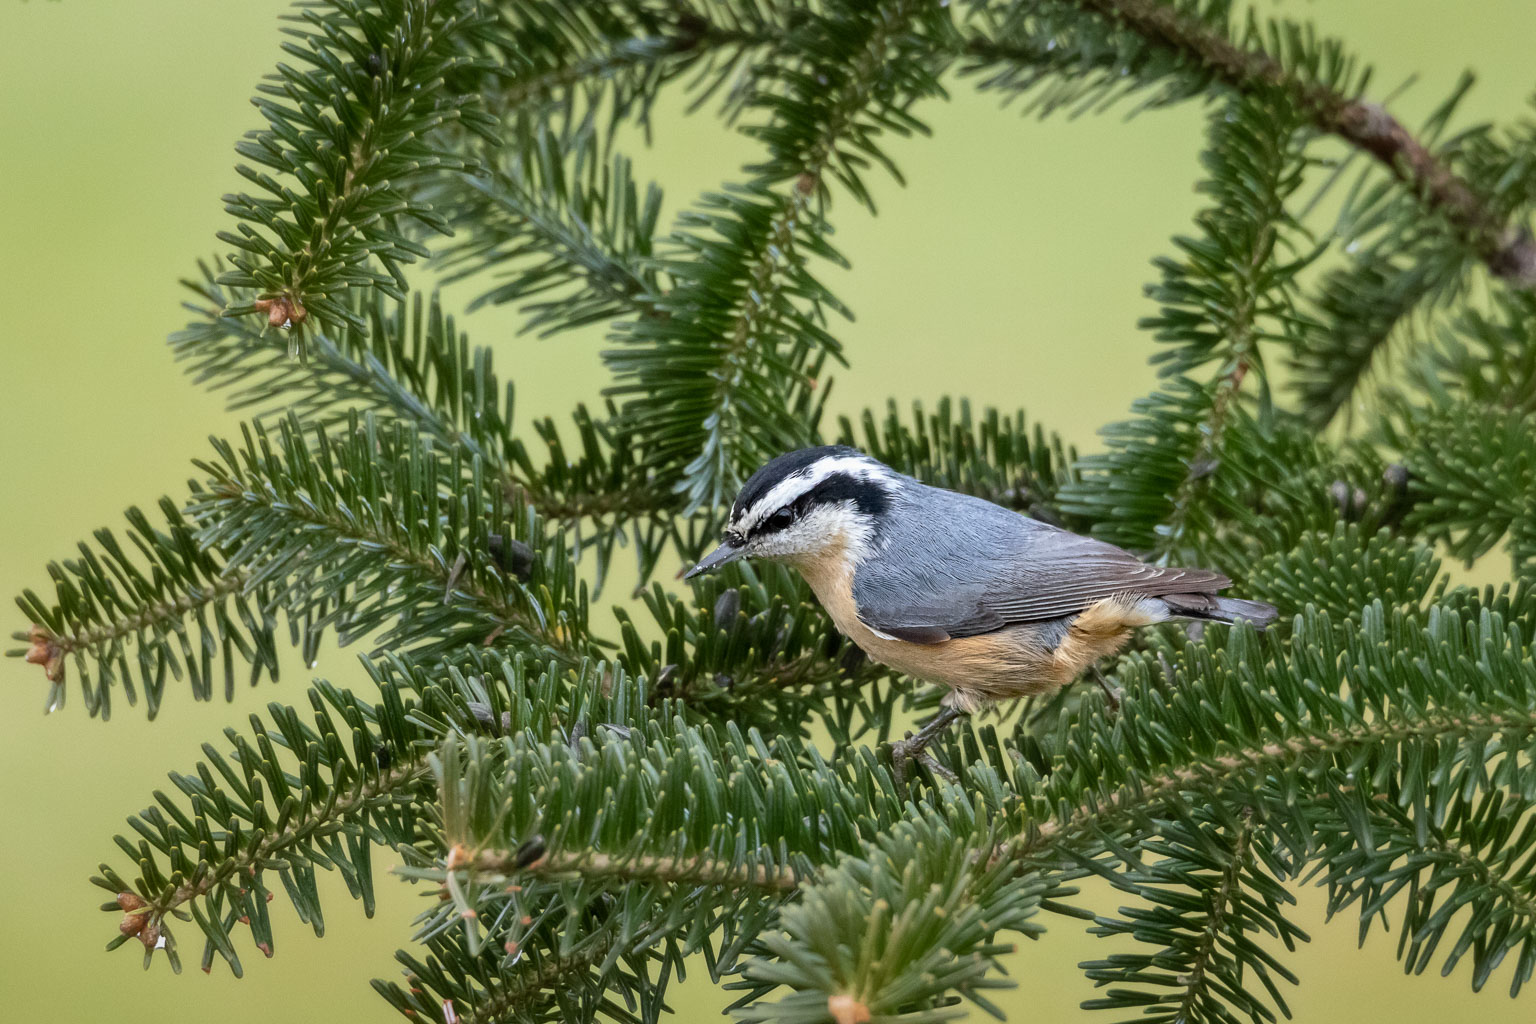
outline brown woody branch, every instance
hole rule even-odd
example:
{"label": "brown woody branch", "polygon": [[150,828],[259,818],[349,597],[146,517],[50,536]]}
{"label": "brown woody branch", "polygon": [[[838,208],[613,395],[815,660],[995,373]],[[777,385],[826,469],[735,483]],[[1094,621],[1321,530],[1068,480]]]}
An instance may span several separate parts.
{"label": "brown woody branch", "polygon": [[548,853],[529,863],[523,863],[517,851],[481,850],[467,856],[467,864],[474,874],[504,877],[525,874],[541,876],[580,875],[612,876],[630,882],[652,882],[733,889],[755,889],[781,893],[795,892],[801,883],[793,870],[762,863],[736,866],[707,857],[675,858],[642,855],[621,857],[598,852],[580,854]]}
{"label": "brown woody branch", "polygon": [[[1289,98],[1317,129],[1337,137],[1379,160],[1432,211],[1444,217],[1474,250],[1491,273],[1520,288],[1536,288],[1536,243],[1528,233],[1507,225],[1466,180],[1460,177],[1380,105],[1344,96],[1323,85],[1297,79],[1267,52],[1244,48],[1161,0],[1074,0],[1080,8],[1130,30],[1155,45],[1171,50],[1198,62],[1220,82],[1241,94],[1275,90]],[[1010,56],[1005,43],[989,39],[972,39],[966,49],[971,55],[993,60]]]}

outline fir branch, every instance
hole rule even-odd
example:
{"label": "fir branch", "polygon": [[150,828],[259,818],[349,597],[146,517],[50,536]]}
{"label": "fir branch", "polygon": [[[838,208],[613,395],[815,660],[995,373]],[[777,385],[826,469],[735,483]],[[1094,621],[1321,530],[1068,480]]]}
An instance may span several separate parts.
{"label": "fir branch", "polygon": [[[989,976],[998,970],[996,958],[1014,947],[996,940],[1003,931],[1035,936],[1042,930],[1032,919],[1040,904],[1056,894],[1054,883],[974,860],[966,847],[986,825],[944,820],[932,813],[906,821],[874,838],[858,855],[848,857],[804,890],[799,901],[785,906],[778,927],[761,937],[762,954],[743,965],[743,986],[752,988],[735,1013],[740,1020],[797,1023],[812,1021],[890,1019],[931,1022],[950,1018],[949,1001],[955,993],[995,1016],[1003,1016],[986,994],[1012,982]],[[771,1002],[762,998],[783,987],[790,992]]]}
{"label": "fir branch", "polygon": [[429,797],[431,772],[401,700],[390,692],[373,708],[347,693],[321,683],[310,695],[315,727],[306,727],[292,708],[269,705],[270,726],[251,716],[252,739],[227,729],[233,749],[228,759],[206,744],[207,762],[193,775],[171,775],[188,804],[185,808],[167,794],[155,793],[157,804],[128,820],[139,842],[116,836],[117,845],[135,862],[141,876],[132,886],[106,864],[93,882],[118,897],[106,910],[126,913],[114,948],[137,936],[145,948],[146,965],[155,949],[164,948],[174,970],[181,967],[171,919],[193,920],[205,934],[204,969],[219,954],[238,976],[243,969],[229,936],[238,923],[249,925],[254,943],[267,957],[273,954],[273,934],[265,905],[270,896],[262,875],[277,870],[300,917],[320,933],[324,930],[313,873],[315,867],[337,868],[371,915],[373,903],[369,843],[408,848],[421,841],[424,819],[411,809]]}
{"label": "fir branch", "polygon": [[1241,823],[1233,841],[1229,857],[1221,872],[1219,885],[1210,898],[1208,917],[1197,947],[1193,952],[1176,1015],[1177,1020],[1194,1020],[1199,1005],[1209,997],[1210,976],[1217,945],[1224,932],[1234,896],[1240,885],[1240,877],[1249,853],[1249,846],[1253,837],[1252,809],[1245,808],[1239,817]]}
{"label": "fir branch", "polygon": [[1383,424],[1388,440],[1400,450],[1411,473],[1408,487],[1415,500],[1404,524],[1447,546],[1449,553],[1470,565],[1508,536],[1513,537],[1517,569],[1525,561],[1518,540],[1529,526],[1528,511],[1536,501],[1536,413],[1500,409],[1466,402],[1453,402],[1438,407],[1409,411]]}
{"label": "fir branch", "polygon": [[[1228,438],[1234,424],[1257,427],[1243,412],[1239,393],[1251,374],[1268,393],[1262,344],[1290,341],[1314,326],[1296,311],[1295,280],[1311,257],[1289,252],[1295,227],[1285,210],[1286,201],[1300,185],[1304,161],[1297,112],[1259,98],[1239,98],[1226,105],[1210,122],[1210,148],[1203,158],[1209,177],[1202,187],[1214,197],[1216,205],[1198,214],[1199,238],[1175,238],[1181,257],[1157,261],[1163,279],[1148,291],[1161,304],[1159,315],[1142,320],[1168,348],[1153,357],[1174,387],[1137,404],[1138,419],[1105,428],[1108,453],[1084,458],[1079,465],[1082,477],[1061,490],[1062,509],[1094,522],[1094,534],[1162,560],[1178,556],[1218,530],[1220,516],[1255,461],[1238,458],[1242,441]],[[1219,368],[1208,387],[1189,379],[1188,373],[1212,362]]]}
{"label": "fir branch", "polygon": [[435,296],[413,293],[408,301],[354,291],[344,300],[351,316],[330,327],[308,334],[306,362],[290,359],[285,338],[243,319],[224,316],[223,310],[253,301],[253,291],[218,284],[218,263],[200,265],[200,278],[182,281],[201,301],[183,304],[195,318],[168,339],[174,353],[196,383],[229,393],[229,409],[255,411],[256,419],[267,420],[280,413],[327,429],[345,421],[348,410],[372,410],[408,423],[423,434],[496,466],[506,464],[513,443],[510,424],[514,413],[510,391],[502,396],[487,349],[473,349]]}
{"label": "fir branch", "polygon": [[[274,599],[293,617],[336,626],[343,644],[390,626],[379,644],[396,648],[426,641],[418,653],[437,652],[459,643],[516,642],[573,665],[592,651],[586,632],[584,596],[562,544],[547,545],[534,517],[511,518],[502,488],[452,450],[444,458],[404,425],[391,431],[354,417],[343,432],[315,432],[312,450],[297,419],[288,418],[274,440],[260,424],[247,428],[243,450],[218,441],[216,462],[198,463],[210,478],[194,494],[190,510],[199,522],[199,542],[226,552],[227,567],[251,572],[253,583],[273,585]],[[502,564],[509,537],[535,554],[522,568]]]}
{"label": "fir branch", "polygon": [[480,1000],[459,1014],[460,1024],[496,1024],[507,1019],[507,1014],[525,1009],[555,988],[573,988],[573,979],[587,980],[587,975],[607,961],[619,941],[618,936],[610,933],[584,944],[581,949],[564,956],[543,959],[537,969],[515,972],[497,987],[482,993]]}
{"label": "fir branch", "polygon": [[1255,942],[1260,931],[1281,940],[1289,951],[1308,937],[1286,920],[1285,909],[1293,902],[1283,885],[1260,865],[1274,860],[1268,836],[1249,805],[1230,813],[1224,808],[1191,808],[1188,815],[1170,823],[1156,841],[1146,844],[1125,871],[1114,874],[1112,884],[1139,899],[1137,905],[1121,908],[1124,919],[1099,918],[1092,932],[1102,936],[1131,935],[1143,944],[1142,951],[1119,953],[1080,965],[1097,986],[1129,984],[1083,1004],[1086,1009],[1139,1009],[1144,1020],[1231,1022],[1239,1011],[1258,1023],[1291,1015],[1275,983],[1276,976],[1294,984],[1297,978]]}
{"label": "fir branch", "polygon": [[249,662],[251,686],[265,675],[277,678],[276,621],[268,609],[266,588],[251,585],[249,574],[230,569],[218,553],[199,547],[194,525],[168,498],[159,504],[167,526],[158,530],[137,507],[126,512],[130,529],[128,549],[110,529],[95,532],[96,548],[81,544],[79,559],[47,567],[56,587],[53,604],[28,589],[16,601],[34,626],[14,636],[30,645],[13,653],[42,666],[50,685],[47,707],[52,711],[64,705],[66,662],[73,658],[88,713],[110,718],[112,689],[120,683],[130,703],[136,703],[141,689],[151,718],[158,713],[167,677],[189,676],[194,700],[213,700],[217,660],[222,662],[225,700],[234,699],[236,661]]}
{"label": "fir branch", "polygon": [[[1284,22],[1268,26],[1266,51],[1258,26],[1251,27],[1245,41],[1234,43],[1228,3],[1168,3],[1161,0],[1062,0],[1045,5],[976,3],[983,30],[960,35],[958,51],[976,62],[970,69],[1005,67],[983,86],[1025,91],[1045,77],[1031,68],[1040,65],[1076,78],[1104,71],[1102,92],[1163,82],[1164,94],[1152,102],[1166,103],[1201,93],[1212,80],[1240,95],[1262,98],[1278,96],[1296,108],[1316,130],[1336,137],[1379,162],[1432,213],[1440,217],[1493,274],[1520,288],[1536,287],[1536,242],[1508,221],[1508,212],[1424,144],[1382,107],[1357,97],[1358,86],[1347,84],[1351,69],[1336,44],[1318,44],[1304,31]],[[1083,19],[1104,29],[1123,31],[1166,60],[1097,37]],[[1046,102],[1046,109],[1080,99],[1069,91]],[[1074,45],[1057,45],[1063,30],[1085,36]]]}
{"label": "fir branch", "polygon": [[1053,819],[1033,823],[1027,832],[1000,845],[992,854],[992,860],[1011,860],[1023,866],[1050,859],[1073,844],[1088,843],[1122,823],[1134,823],[1154,808],[1191,791],[1212,798],[1238,785],[1262,778],[1267,773],[1292,771],[1339,755],[1378,750],[1409,741],[1431,741],[1447,737],[1474,740],[1501,734],[1536,734],[1536,709],[1504,708],[1497,710],[1466,709],[1456,714],[1427,714],[1420,718],[1392,719],[1337,728],[1231,750],[1198,763],[1173,766],[1105,792],[1098,793]]}
{"label": "fir branch", "polygon": [[[185,305],[197,317],[169,339],[175,353],[196,381],[216,390],[229,390],[231,409],[254,410],[257,421],[268,422],[279,415],[329,430],[345,423],[349,414],[367,409],[411,425],[415,430],[505,476],[509,500],[530,505],[544,518],[571,523],[584,519],[609,520],[604,542],[623,536],[622,519],[638,519],[671,506],[637,466],[628,439],[579,408],[573,418],[581,447],[579,454],[568,452],[552,419],[533,424],[548,451],[538,462],[511,427],[515,414],[513,390],[499,385],[489,349],[472,346],[436,298],[414,293],[408,302],[354,292],[348,301],[362,329],[347,322],[309,334],[306,363],[290,359],[283,337],[220,313],[225,306],[247,300],[252,293],[218,285],[215,267],[204,265],[201,280],[184,282],[203,302]],[[653,552],[656,542],[636,547]]]}
{"label": "fir branch", "polygon": [[[1393,895],[1406,892],[1397,953],[1407,971],[1420,972],[1427,966],[1452,917],[1466,916],[1458,942],[1447,958],[1446,973],[1467,953],[1471,937],[1496,929],[1500,946],[1511,950],[1522,936],[1520,957],[1510,984],[1511,997],[1518,995],[1536,965],[1536,895],[1525,863],[1529,856],[1531,801],[1525,796],[1495,792],[1476,795],[1456,794],[1444,815],[1448,826],[1425,829],[1394,799],[1354,799],[1346,812],[1320,824],[1318,840],[1331,854],[1319,866],[1320,879],[1328,885],[1330,916],[1354,905],[1359,907],[1361,940],[1378,920],[1384,925]],[[1475,953],[1474,990],[1481,990],[1501,957]]]}
{"label": "fir branch", "polygon": [[753,50],[782,43],[786,29],[775,18],[779,11],[752,3],[723,3],[704,8],[647,0],[635,0],[583,11],[582,17],[572,17],[565,3],[539,1],[498,5],[496,28],[487,34],[489,49],[510,73],[496,75],[485,90],[487,108],[529,124],[561,118],[571,123],[591,118],[605,100],[610,129],[627,119],[648,128],[650,109],[660,88],[691,71],[698,71],[693,87],[707,94],[716,90]]}
{"label": "fir branch", "polygon": [[[1352,257],[1349,264],[1324,276],[1314,300],[1327,329],[1310,334],[1294,352],[1295,390],[1302,402],[1301,412],[1313,425],[1324,426],[1342,412],[1352,421],[1356,409],[1351,400],[1365,382],[1390,395],[1393,346],[1408,352],[1426,349],[1437,360],[1447,353],[1440,342],[1451,329],[1462,330],[1462,324],[1446,325],[1445,310],[1468,294],[1475,257],[1421,213],[1420,203],[1367,172],[1351,193],[1334,231],[1339,246]],[[1496,214],[1517,225],[1527,219],[1536,196],[1536,123],[1527,118],[1512,127],[1496,130],[1487,125],[1474,125],[1441,144],[1436,137],[1471,84],[1470,73],[1428,120],[1426,142],[1434,144],[1439,157],[1463,176]],[[1530,302],[1530,291],[1510,290],[1494,294],[1495,304],[1506,307]]]}
{"label": "fir branch", "polygon": [[[458,932],[447,932],[430,940],[435,955],[423,961],[402,950],[395,957],[405,968],[410,987],[375,980],[372,985],[396,1010],[428,1019],[452,1011],[460,1024],[497,1024],[515,1013],[519,1021],[555,1024],[606,1017],[622,1024],[631,1024],[635,1018],[625,1009],[625,1005],[663,1006],[667,982],[676,969],[676,958],[668,955],[658,971],[650,951],[611,928],[594,928],[569,947],[545,950],[514,943],[501,958],[484,951],[478,956],[469,953]],[[636,926],[635,935],[652,936],[665,914]]]}
{"label": "fir branch", "polygon": [[745,130],[768,145],[770,159],[754,168],[754,180],[732,191],[705,197],[703,209],[684,218],[664,267],[676,283],[657,306],[662,315],[619,325],[624,347],[604,353],[617,381],[608,393],[622,399],[621,416],[660,473],[659,485],[676,492],[685,511],[720,506],[743,474],[773,453],[809,442],[815,370],[839,351],[836,341],[824,328],[826,308],[840,308],[807,268],[812,258],[840,260],[825,238],[824,207],[829,194],[825,178],[835,180],[867,206],[870,198],[859,171],[870,162],[888,166],[876,143],[883,132],[907,133],[922,128],[906,110],[918,98],[938,92],[937,81],[912,39],[916,8],[840,4],[801,18],[793,41],[798,60],[773,69],[776,92],[760,81],[753,108],[765,111],[768,119]]}
{"label": "fir branch", "polygon": [[1425,383],[1426,389],[1457,395],[1463,401],[1524,414],[1536,413],[1536,297],[1521,292],[1493,296],[1492,308],[1486,312],[1468,309],[1433,339],[1433,376]]}
{"label": "fir branch", "polygon": [[1267,555],[1249,568],[1244,581],[1249,593],[1282,608],[1315,607],[1337,621],[1351,619],[1358,623],[1376,601],[1386,608],[1418,612],[1436,587],[1441,563],[1431,548],[1382,529],[1373,533],[1355,524],[1338,523],[1330,533],[1308,533],[1290,551]]}
{"label": "fir branch", "polygon": [[584,127],[573,142],[540,133],[531,144],[539,148],[517,154],[488,178],[468,178],[447,201],[457,212],[454,225],[469,238],[444,249],[437,257],[449,283],[492,271],[506,279],[482,292],[469,306],[522,302],[527,318],[521,329],[546,335],[620,317],[657,315],[653,296],[662,287],[649,261],[662,199],[653,184],[642,199],[632,179],[628,160],[617,155],[606,168],[597,161],[595,132]]}
{"label": "fir branch", "polygon": [[69,654],[81,650],[90,650],[99,654],[99,649],[150,627],[182,620],[190,613],[244,590],[245,576],[237,574],[221,575],[204,588],[167,601],[149,604],[97,626],[86,627],[72,634],[50,635],[46,641],[61,654]]}
{"label": "fir branch", "polygon": [[445,94],[445,80],[484,65],[456,51],[456,37],[475,33],[485,22],[476,5],[448,0],[409,0],[379,7],[354,0],[328,0],[328,10],[309,9],[294,17],[307,27],[291,30],[297,41],[284,44],[284,51],[308,68],[282,65],[254,102],[269,121],[269,128],[251,133],[236,147],[241,156],[281,177],[242,163],[236,170],[268,195],[233,194],[225,197],[226,210],[238,219],[236,232],[220,232],[220,239],[234,247],[222,283],[258,290],[260,297],[226,310],[232,316],[264,311],[272,328],[299,328],[312,316],[324,323],[363,326],[343,300],[348,287],[366,285],[399,298],[406,286],[400,266],[427,253],[404,233],[406,219],[442,232],[448,228],[440,216],[402,191],[403,183],[426,172],[463,171],[470,165],[433,141],[438,130],[453,123],[487,136],[495,120],[473,109],[474,94]]}
{"label": "fir branch", "polygon": [[530,863],[524,863],[517,850],[481,850],[470,853],[467,871],[504,880],[522,874],[551,878],[570,875],[627,882],[709,887],[733,890],[758,890],[781,893],[796,891],[800,880],[792,870],[776,870],[766,863],[738,868],[708,859],[681,860],[649,855],[618,856],[595,852],[546,853]]}
{"label": "fir branch", "polygon": [[[1361,254],[1350,267],[1327,273],[1313,300],[1327,327],[1298,339],[1290,360],[1294,373],[1291,388],[1299,399],[1301,415],[1316,428],[1323,428],[1342,413],[1352,418],[1356,396],[1387,359],[1389,342],[1434,295],[1451,290],[1462,273],[1465,260],[1459,253],[1409,241],[1398,252]],[[1418,222],[1417,231],[1421,238],[1431,235],[1428,227]]]}
{"label": "fir branch", "polygon": [[1468,184],[1382,107],[1335,91],[1326,84],[1305,79],[1259,48],[1235,45],[1229,36],[1159,0],[1071,0],[1083,9],[1126,27],[1150,41],[1184,54],[1214,75],[1216,79],[1242,94],[1260,94],[1273,89],[1283,93],[1318,130],[1335,136],[1377,159],[1432,211],[1445,217],[1495,275],[1522,289],[1536,286],[1536,241],[1506,224]]}
{"label": "fir branch", "polygon": [[143,894],[151,921],[172,914],[183,906],[235,881],[242,872],[249,874],[327,836],[347,829],[351,820],[373,809],[388,806],[400,801],[402,792],[431,777],[424,755],[412,760],[402,761],[374,778],[360,781],[351,792],[335,795],[323,805],[312,806],[308,812],[291,817],[282,831],[265,835],[237,857],[229,857],[194,880],[187,880],[169,891],[156,894]]}

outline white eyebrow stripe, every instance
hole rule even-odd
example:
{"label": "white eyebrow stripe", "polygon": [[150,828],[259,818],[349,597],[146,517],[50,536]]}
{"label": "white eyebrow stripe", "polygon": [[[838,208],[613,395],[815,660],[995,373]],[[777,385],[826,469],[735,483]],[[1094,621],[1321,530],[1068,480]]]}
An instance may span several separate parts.
{"label": "white eyebrow stripe", "polygon": [[884,466],[864,456],[834,456],[821,459],[787,477],[772,488],[760,499],[744,512],[738,524],[743,533],[751,531],[765,516],[789,504],[814,488],[829,477],[843,472],[860,479],[890,481],[895,478]]}

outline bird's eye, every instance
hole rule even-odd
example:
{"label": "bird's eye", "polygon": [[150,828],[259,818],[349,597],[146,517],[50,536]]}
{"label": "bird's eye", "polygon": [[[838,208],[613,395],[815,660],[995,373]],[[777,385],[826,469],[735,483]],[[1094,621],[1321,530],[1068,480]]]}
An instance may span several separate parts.
{"label": "bird's eye", "polygon": [[773,529],[782,529],[790,525],[794,519],[794,514],[792,510],[786,507],[778,510],[769,518],[767,525]]}

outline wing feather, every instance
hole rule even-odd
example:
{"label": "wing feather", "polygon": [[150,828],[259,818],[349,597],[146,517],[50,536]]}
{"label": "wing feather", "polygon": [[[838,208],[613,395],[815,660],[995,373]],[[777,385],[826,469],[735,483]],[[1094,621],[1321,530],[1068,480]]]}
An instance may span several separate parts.
{"label": "wing feather", "polygon": [[[927,487],[907,515],[895,517],[894,535],[885,538],[883,556],[863,562],[854,575],[854,598],[859,618],[872,629],[920,644],[993,632],[1011,625],[1047,621],[1075,614],[1097,601],[1117,595],[1153,596],[1217,592],[1231,583],[1224,575],[1210,570],[1154,566],[1113,545],[1060,530],[984,501]],[[962,529],[920,530],[923,520],[917,512],[929,517],[939,513]]]}

